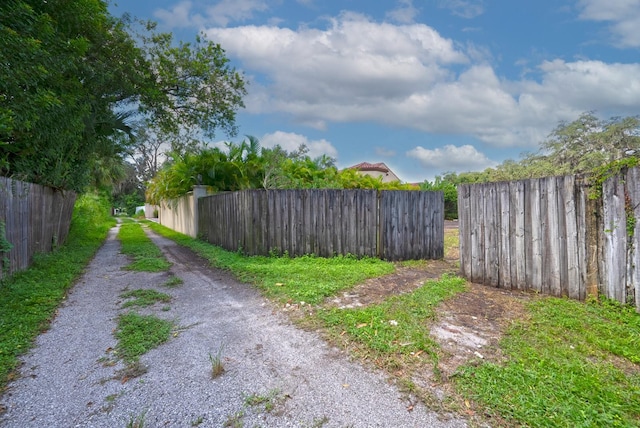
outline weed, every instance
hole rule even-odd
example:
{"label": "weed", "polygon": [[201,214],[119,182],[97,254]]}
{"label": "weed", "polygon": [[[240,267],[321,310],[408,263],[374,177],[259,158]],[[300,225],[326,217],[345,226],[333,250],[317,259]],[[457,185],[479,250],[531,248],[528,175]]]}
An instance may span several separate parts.
{"label": "weed", "polygon": [[204,422],[204,418],[203,416],[199,416],[199,417],[192,421],[191,424],[192,427],[196,427],[200,425]]}
{"label": "weed", "polygon": [[178,287],[183,284],[183,280],[177,276],[173,276],[170,278],[162,284],[163,287],[172,288]]}
{"label": "weed", "polygon": [[133,257],[134,261],[126,267],[126,269],[138,271],[155,272],[166,270],[171,266],[159,249],[146,235],[140,224],[136,223],[127,223],[120,226],[118,237],[122,244],[122,253]]}
{"label": "weed", "polygon": [[214,379],[222,375],[225,371],[223,362],[222,357],[223,346],[220,346],[214,357],[210,352],[209,357],[211,364],[211,378]]}
{"label": "weed", "polygon": [[239,411],[228,417],[226,421],[224,422],[223,427],[230,428],[241,428],[244,426],[243,421],[244,415],[244,411]]}
{"label": "weed", "polygon": [[143,413],[137,416],[130,416],[130,418],[126,426],[128,428],[143,428],[145,423],[145,420],[146,412],[143,412]]}
{"label": "weed", "polygon": [[111,394],[106,397],[105,396],[105,401],[109,403],[113,403],[118,398],[119,394]]}
{"label": "weed", "polygon": [[138,360],[127,363],[125,367],[117,372],[115,378],[120,380],[123,382],[143,375],[147,373],[148,368]]}
{"label": "weed", "polygon": [[1,276],[7,276],[9,272],[9,265],[10,261],[7,255],[13,246],[6,238],[6,231],[4,222],[0,221],[0,270]]}
{"label": "weed", "polygon": [[321,417],[323,418],[314,418],[314,419],[312,423],[311,428],[320,428],[329,422],[329,418],[326,416]]}
{"label": "weed", "polygon": [[174,324],[169,321],[161,319],[155,316],[147,316],[138,314],[134,312],[128,312],[119,316],[116,337],[118,340],[117,349],[120,357],[127,363],[137,362],[140,356],[150,350],[167,341],[169,338]]}
{"label": "weed", "polygon": [[266,412],[272,412],[277,405],[285,401],[288,396],[281,393],[279,389],[274,389],[263,395],[257,394],[252,394],[245,396],[245,405],[253,407],[258,406],[262,406]]}
{"label": "weed", "polygon": [[134,306],[139,306],[143,307],[150,306],[158,302],[162,302],[166,303],[171,301],[171,296],[152,289],[137,289],[133,290],[127,291],[120,295],[121,298],[128,299],[133,298],[133,300],[126,301],[122,305],[123,308]]}

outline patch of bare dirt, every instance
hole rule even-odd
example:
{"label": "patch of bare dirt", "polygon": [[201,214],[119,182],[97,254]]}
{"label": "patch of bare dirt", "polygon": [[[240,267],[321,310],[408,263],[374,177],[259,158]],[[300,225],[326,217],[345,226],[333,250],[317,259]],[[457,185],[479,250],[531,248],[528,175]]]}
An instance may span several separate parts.
{"label": "patch of bare dirt", "polygon": [[476,284],[470,284],[468,290],[445,302],[440,306],[438,320],[431,328],[431,334],[438,342],[445,353],[438,363],[443,377],[447,378],[455,372],[458,367],[472,360],[484,360],[499,361],[503,358],[497,345],[506,328],[514,321],[526,317],[526,312],[523,303],[531,298],[530,294],[493,288]]}

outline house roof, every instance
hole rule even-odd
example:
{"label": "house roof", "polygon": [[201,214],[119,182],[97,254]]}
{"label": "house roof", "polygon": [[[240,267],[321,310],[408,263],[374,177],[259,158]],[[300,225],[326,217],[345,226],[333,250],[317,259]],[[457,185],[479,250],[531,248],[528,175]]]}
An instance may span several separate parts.
{"label": "house roof", "polygon": [[389,168],[386,164],[382,162],[378,163],[373,163],[364,162],[357,164],[347,168],[348,169],[355,169],[361,171],[377,171],[385,173],[390,172]]}

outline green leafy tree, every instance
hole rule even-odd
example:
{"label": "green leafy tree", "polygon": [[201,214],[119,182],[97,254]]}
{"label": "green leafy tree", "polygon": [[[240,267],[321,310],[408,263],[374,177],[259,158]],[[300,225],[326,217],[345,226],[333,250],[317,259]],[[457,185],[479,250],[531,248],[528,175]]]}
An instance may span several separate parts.
{"label": "green leafy tree", "polygon": [[445,218],[449,220],[458,218],[457,193],[456,173],[448,173],[442,176],[436,176],[433,182],[425,180],[424,182],[420,184],[420,190],[429,191],[442,191],[444,196],[445,212]]}
{"label": "green leafy tree", "polygon": [[540,152],[528,159],[528,168],[537,167],[545,172],[554,171],[553,175],[590,173],[605,165],[628,157],[637,156],[640,152],[640,117],[615,117],[608,120],[600,120],[592,113],[583,113],[576,121],[568,123],[561,123],[551,134],[549,139],[542,143]]}
{"label": "green leafy tree", "polygon": [[322,156],[312,159],[307,155],[308,151],[304,145],[290,153],[278,146],[265,149],[261,148],[257,139],[248,135],[246,140],[239,143],[226,143],[226,151],[216,147],[206,148],[181,154],[173,154],[173,159],[163,167],[149,184],[147,191],[147,200],[156,204],[163,200],[170,200],[182,196],[191,190],[194,185],[207,185],[213,191],[231,191],[262,188],[271,189],[293,189],[316,188],[349,189],[415,189],[399,182],[383,183],[382,179],[359,174],[357,171],[349,169],[340,171],[334,165],[335,160],[327,156]]}
{"label": "green leafy tree", "polygon": [[195,44],[181,43],[174,48],[171,35],[156,33],[153,24],[149,24],[139,38],[134,39],[133,24],[127,19],[116,19],[109,14],[104,0],[6,0],[0,3],[0,174],[64,189],[83,190],[90,182],[95,163],[111,156],[125,154],[134,141],[129,124],[135,111],[160,131],[177,136],[199,134],[213,136],[216,129],[221,129],[231,135],[235,134],[235,111],[243,106],[242,97],[245,93],[243,76],[230,67],[221,47],[200,37]]}
{"label": "green leafy tree", "polygon": [[176,47],[171,33],[157,33],[155,23],[147,23],[146,32],[141,35],[145,59],[152,66],[145,70],[151,75],[151,86],[140,95],[141,110],[149,115],[150,122],[158,129],[167,134],[178,135],[182,132],[201,134],[212,139],[221,128],[229,136],[236,136],[235,116],[236,110],[244,106],[242,99],[246,93],[244,77],[231,66],[221,46],[201,36],[196,37],[195,43],[179,42]]}

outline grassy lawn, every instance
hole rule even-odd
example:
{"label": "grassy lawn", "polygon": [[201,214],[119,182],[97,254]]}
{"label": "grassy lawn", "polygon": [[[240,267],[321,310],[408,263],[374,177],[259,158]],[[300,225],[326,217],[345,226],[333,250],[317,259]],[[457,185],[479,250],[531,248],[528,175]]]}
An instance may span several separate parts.
{"label": "grassy lawn", "polygon": [[125,268],[131,270],[149,272],[157,272],[169,269],[170,265],[160,250],[147,236],[139,223],[131,222],[124,222],[120,227],[118,238],[121,242],[121,252],[132,257],[135,260]]}
{"label": "grassy lawn", "polygon": [[36,257],[34,263],[29,269],[11,276],[0,281],[0,390],[5,386],[18,364],[18,357],[28,351],[37,335],[47,329],[56,309],[64,297],[67,290],[81,274],[97,250],[102,244],[108,231],[116,222],[109,215],[110,207],[103,201],[93,195],[86,195],[79,198],[75,205],[70,232],[66,244],[52,253]]}
{"label": "grassy lawn", "polygon": [[324,258],[309,256],[295,258],[281,257],[264,257],[260,256],[246,257],[236,253],[227,251],[192,238],[152,222],[146,222],[152,230],[192,250],[209,261],[213,266],[231,271],[239,280],[253,284],[263,290],[267,296],[281,302],[305,302],[311,304],[316,304],[344,289],[349,288],[365,279],[393,272],[396,267],[391,263],[371,258],[358,259],[354,257],[342,256],[331,258]]}
{"label": "grassy lawn", "polygon": [[465,366],[454,380],[459,391],[482,408],[506,421],[508,425],[518,424],[540,427],[640,427],[640,316],[632,309],[609,301],[584,303],[556,298],[539,298],[528,305],[529,318],[513,324],[500,344],[508,360],[503,364],[486,362],[478,366]]}

